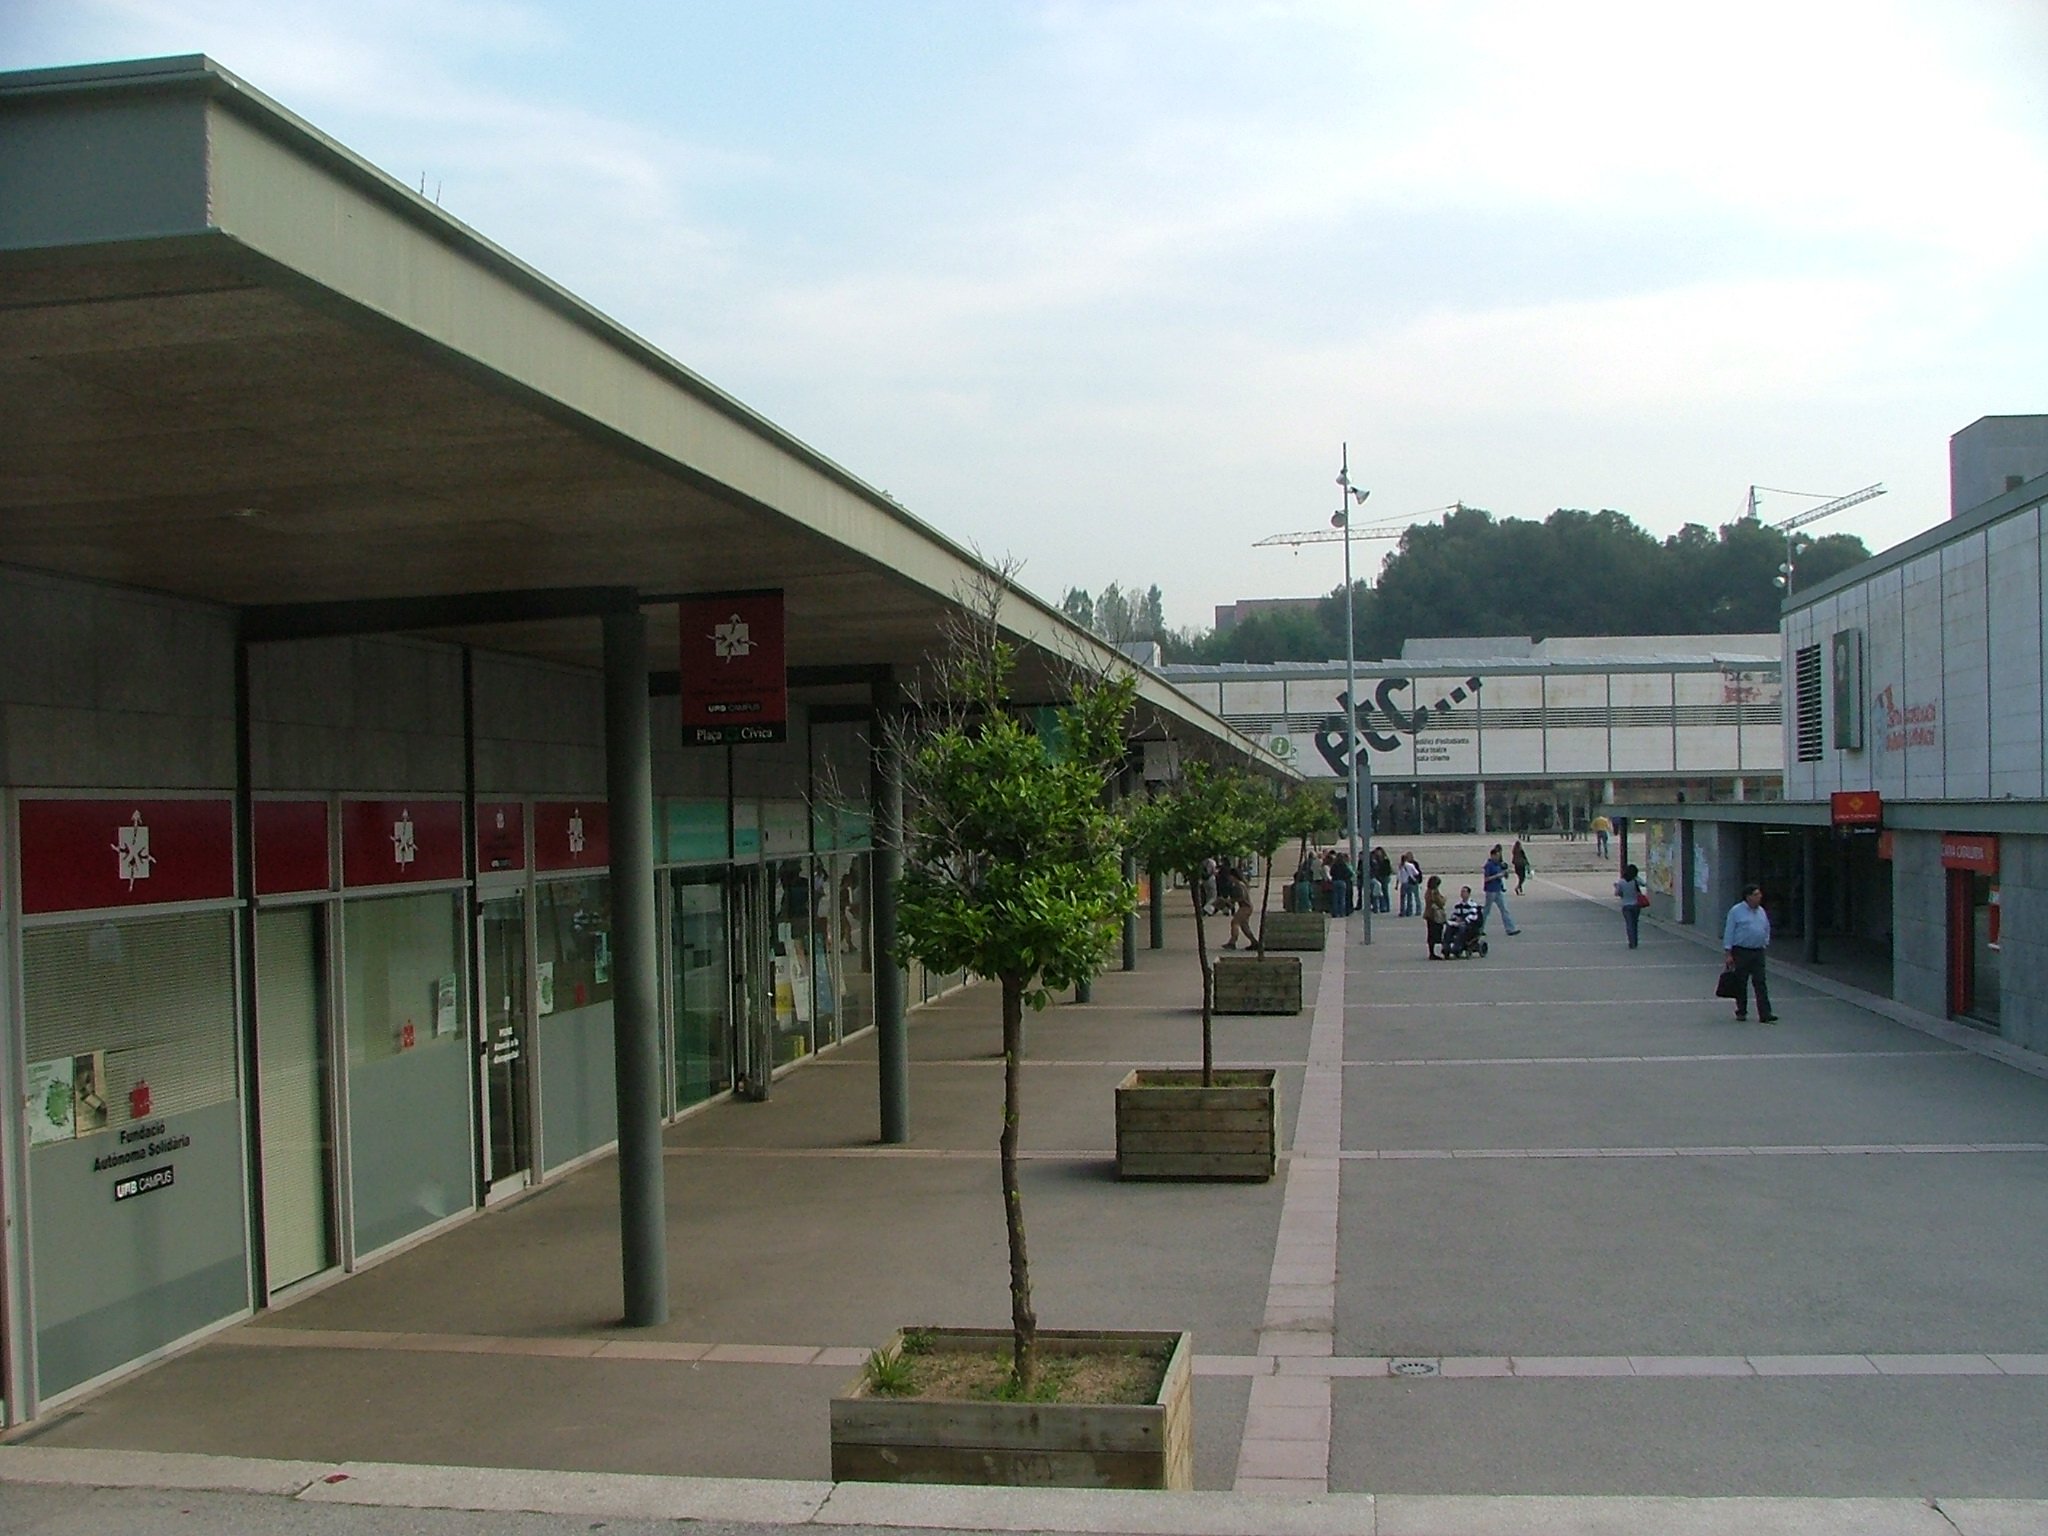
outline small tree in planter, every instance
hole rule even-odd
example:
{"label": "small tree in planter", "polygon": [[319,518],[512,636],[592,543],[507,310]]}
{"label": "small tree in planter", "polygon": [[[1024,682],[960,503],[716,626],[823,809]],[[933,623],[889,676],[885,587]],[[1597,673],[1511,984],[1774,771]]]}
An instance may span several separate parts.
{"label": "small tree in planter", "polygon": [[[1324,833],[1336,831],[1338,820],[1334,805],[1328,793],[1317,786],[1303,785],[1292,788],[1274,808],[1280,839],[1298,838],[1297,871],[1307,860],[1311,840]],[[1325,924],[1312,903],[1269,919],[1262,908],[1260,933],[1262,954],[1267,947],[1287,950],[1310,949],[1319,950],[1324,947]]]}
{"label": "small tree in planter", "polygon": [[[904,869],[897,891],[898,963],[915,958],[934,970],[967,970],[1000,985],[1005,1072],[1000,1164],[1010,1278],[1009,1378],[1003,1401],[915,1393],[920,1360],[994,1355],[1004,1340],[999,1331],[916,1329],[875,1354],[862,1381],[830,1406],[834,1479],[1192,1487],[1191,1346],[1186,1334],[1048,1332],[1041,1340],[1032,1303],[1018,1166],[1024,1009],[1043,1009],[1052,993],[1095,975],[1106,959],[1135,894],[1122,877],[1123,823],[1106,792],[1125,761],[1125,726],[1136,684],[1086,675],[1043,738],[1010,711],[1007,690],[1014,655],[996,627],[1003,587],[991,579],[954,635],[937,711],[902,740],[906,807]],[[1040,1352],[1126,1356],[1138,1369],[1137,1400],[1074,1405],[1040,1400]]]}
{"label": "small tree in planter", "polygon": [[[1276,1166],[1277,1098],[1272,1070],[1217,1073],[1214,1061],[1213,1025],[1218,968],[1209,959],[1199,888],[1201,867],[1206,858],[1237,856],[1259,841],[1273,801],[1238,772],[1194,763],[1170,792],[1133,813],[1133,844],[1155,869],[1178,871],[1189,883],[1196,914],[1197,954],[1202,980],[1202,1066],[1200,1072],[1164,1069],[1133,1070],[1118,1087],[1116,1098],[1117,1167],[1121,1178],[1269,1180]],[[1244,956],[1238,965],[1261,966],[1264,960]]]}
{"label": "small tree in planter", "polygon": [[1130,820],[1131,844],[1152,869],[1176,873],[1186,881],[1196,917],[1197,956],[1202,978],[1202,1085],[1213,1085],[1213,975],[1207,943],[1200,879],[1205,861],[1239,856],[1251,848],[1264,810],[1243,774],[1196,761],[1187,764],[1180,779],[1160,797],[1137,807]]}
{"label": "small tree in planter", "polygon": [[1044,1009],[1052,993],[1090,978],[1102,967],[1134,897],[1121,869],[1122,823],[1104,794],[1125,760],[1124,723],[1135,694],[1132,683],[1087,680],[1057,713],[1058,741],[1049,743],[1004,709],[1009,654],[1002,646],[981,679],[983,711],[969,722],[947,725],[919,743],[906,765],[906,854],[898,898],[898,960],[916,959],[936,971],[966,970],[1000,984],[1005,1074],[1001,1175],[1009,1253],[1015,1387],[1023,1395],[1035,1386],[1037,1358],[1017,1160],[1024,1009]]}

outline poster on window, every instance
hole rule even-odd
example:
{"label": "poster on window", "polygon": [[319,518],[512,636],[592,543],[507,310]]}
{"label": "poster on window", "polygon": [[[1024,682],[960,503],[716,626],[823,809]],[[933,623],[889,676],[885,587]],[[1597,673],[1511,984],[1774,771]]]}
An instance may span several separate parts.
{"label": "poster on window", "polygon": [[758,590],[687,597],[679,602],[681,719],[684,745],[725,745],[779,742],[787,739],[787,698],[784,602],[781,590]]}

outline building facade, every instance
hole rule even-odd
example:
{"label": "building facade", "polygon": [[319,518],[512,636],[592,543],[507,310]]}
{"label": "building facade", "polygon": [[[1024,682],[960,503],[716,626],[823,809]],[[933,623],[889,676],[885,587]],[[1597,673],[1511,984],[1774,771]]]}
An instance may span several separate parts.
{"label": "building facade", "polygon": [[[2048,986],[2044,977],[2043,915],[2048,912],[2048,749],[2043,749],[2048,645],[2048,478],[1993,463],[1962,462],[1959,486],[2010,485],[1978,505],[1954,508],[1948,521],[1787,602],[1781,636],[1787,691],[1785,803],[1744,816],[1728,808],[1662,807],[1638,833],[1661,897],[1680,916],[1716,922],[1747,880],[1762,879],[1772,900],[1777,932],[1818,963],[1868,956],[1888,996],[1921,1012],[1970,1024],[2031,1052],[2048,1052]],[[2027,465],[2048,440],[2048,418],[1992,418],[1956,436],[1961,460],[2006,454]]]}
{"label": "building facade", "polygon": [[0,907],[0,1418],[18,1424],[215,1329],[397,1252],[616,1147],[625,1319],[635,1326],[667,1316],[661,1122],[718,1096],[765,1097],[778,1073],[872,1030],[881,1139],[908,1137],[906,1004],[962,979],[901,973],[889,958],[902,793],[889,729],[975,591],[992,591],[1025,703],[1053,702],[1072,657],[1135,680],[1134,744],[1181,743],[1285,772],[1266,754],[857,479],[202,57],[1,75],[0,84]]}
{"label": "building facade", "polygon": [[[1381,833],[1584,831],[1599,810],[1644,801],[1769,799],[1778,795],[1783,763],[1780,669],[1774,636],[1502,638],[1410,641],[1399,660],[1358,663],[1357,739],[1374,793],[1374,831]],[[1167,667],[1161,672],[1188,694],[1312,778],[1346,780],[1345,666],[1341,662]]]}

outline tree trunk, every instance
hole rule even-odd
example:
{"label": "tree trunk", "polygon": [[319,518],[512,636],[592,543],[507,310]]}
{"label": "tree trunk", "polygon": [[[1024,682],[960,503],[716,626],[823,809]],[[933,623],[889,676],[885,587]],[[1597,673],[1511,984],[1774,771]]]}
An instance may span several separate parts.
{"label": "tree trunk", "polygon": [[1195,907],[1198,956],[1202,976],[1201,1013],[1202,1055],[1202,1085],[1207,1088],[1214,1085],[1212,1034],[1213,980],[1207,950],[1205,924],[1199,885],[1198,881],[1190,883]]}
{"label": "tree trunk", "polygon": [[1264,946],[1264,930],[1269,906],[1274,864],[1277,847],[1265,855],[1265,872],[1260,909],[1258,930],[1254,945],[1255,953],[1262,958]]}
{"label": "tree trunk", "polygon": [[1000,1169],[1008,1244],[1013,1335],[1013,1375],[1020,1394],[1029,1394],[1037,1378],[1036,1319],[1032,1308],[1017,1159],[1020,1122],[1024,976],[1004,976],[1001,983],[1005,1076],[1003,1128],[1000,1145]]}

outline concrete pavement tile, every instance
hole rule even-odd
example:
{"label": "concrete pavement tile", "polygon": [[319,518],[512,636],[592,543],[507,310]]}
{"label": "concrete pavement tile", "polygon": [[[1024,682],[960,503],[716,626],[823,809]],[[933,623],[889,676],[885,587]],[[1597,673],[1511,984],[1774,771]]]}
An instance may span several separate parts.
{"label": "concrete pavement tile", "polygon": [[483,1340],[483,1353],[570,1358],[588,1358],[597,1354],[606,1341],[601,1339],[573,1339],[538,1337],[493,1337]]}
{"label": "concrete pavement tile", "polygon": [[762,1345],[758,1344],[724,1344],[713,1347],[704,1358],[707,1363],[722,1363],[804,1365],[811,1364],[818,1352],[817,1346]]}
{"label": "concrete pavement tile", "polygon": [[1759,1376],[1838,1376],[1878,1374],[1877,1368],[1863,1355],[1836,1354],[1832,1355],[1752,1355],[1747,1358]]}
{"label": "concrete pavement tile", "polygon": [[2048,1536],[2048,1501],[1975,1498],[1939,1498],[1934,1502],[1938,1511],[1953,1524],[1959,1536]]}
{"label": "concrete pavement tile", "polygon": [[2048,1375],[2048,1354],[1994,1354],[1987,1357],[2005,1374],[2019,1376]]}
{"label": "concrete pavement tile", "polygon": [[1343,1377],[1375,1377],[1387,1375],[1389,1363],[1388,1357],[1334,1356],[1316,1364],[1322,1375],[1332,1378]]}
{"label": "concrete pavement tile", "polygon": [[227,1330],[216,1336],[216,1342],[231,1346],[263,1347],[374,1348],[388,1346],[396,1334],[388,1331],[377,1332],[246,1326]]}
{"label": "concrete pavement tile", "polygon": [[1898,1355],[1872,1353],[1867,1357],[1881,1374],[1896,1376],[1919,1375],[1985,1375],[2002,1374],[1988,1356],[1969,1354],[1944,1354]]}
{"label": "concrete pavement tile", "polygon": [[1242,1377],[1270,1376],[1274,1370],[1272,1358],[1255,1355],[1196,1355],[1192,1364],[1195,1376]]}
{"label": "concrete pavement tile", "polygon": [[1243,1445],[1238,1464],[1238,1476],[1268,1478],[1273,1477],[1326,1480],[1329,1454],[1327,1437],[1315,1440],[1252,1439],[1248,1427],[1248,1436]]}
{"label": "concrete pavement tile", "polygon": [[648,1340],[607,1340],[597,1352],[597,1359],[659,1360],[677,1362],[690,1362],[702,1359],[713,1348],[709,1344]]}
{"label": "concrete pavement tile", "polygon": [[802,1524],[816,1517],[834,1485],[815,1481],[670,1477],[631,1474],[543,1472],[515,1469],[408,1465],[388,1463],[344,1463],[345,1481],[313,1483],[300,1497],[303,1502],[425,1509],[455,1509],[664,1520],[745,1521],[776,1525]]}
{"label": "concrete pavement tile", "polygon": [[1629,1358],[1624,1356],[1513,1356],[1512,1360],[1514,1373],[1518,1377],[1542,1378],[1557,1377],[1583,1378],[1606,1377],[1626,1377],[1632,1374]]}
{"label": "concrete pavement tile", "polygon": [[820,1349],[810,1364],[820,1367],[858,1368],[865,1365],[871,1351],[859,1346],[834,1346]]}
{"label": "concrete pavement tile", "polygon": [[64,1485],[80,1487],[183,1489],[291,1496],[339,1469],[335,1463],[156,1452],[11,1445],[0,1447],[0,1485],[7,1482]]}
{"label": "concrete pavement tile", "polygon": [[1283,1329],[1261,1330],[1258,1353],[1282,1357],[1329,1357],[1333,1352],[1333,1339],[1328,1331],[1312,1332],[1300,1332]]}
{"label": "concrete pavement tile", "polygon": [[815,1518],[814,1524],[891,1528],[1020,1532],[1109,1533],[1132,1536],[1345,1536],[1374,1530],[1372,1495],[1328,1495],[1314,1479],[1273,1479],[1237,1492],[1136,1492],[1116,1490],[984,1489],[939,1485],[838,1484]]}
{"label": "concrete pavement tile", "polygon": [[1748,1377],[1757,1373],[1744,1357],[1730,1356],[1630,1356],[1630,1362],[1635,1375],[1649,1377]]}
{"label": "concrete pavement tile", "polygon": [[1254,1405],[1287,1406],[1311,1406],[1330,1403],[1331,1392],[1328,1376],[1284,1372],[1274,1377],[1254,1379],[1252,1383],[1252,1401]]}
{"label": "concrete pavement tile", "polygon": [[1760,1145],[1752,1146],[1752,1152],[1760,1156],[1786,1156],[1825,1155],[1827,1149],[1821,1145],[1799,1144],[1787,1144],[1783,1145]]}
{"label": "concrete pavement tile", "polygon": [[1510,1357],[1451,1357],[1440,1360],[1439,1368],[1442,1378],[1469,1378],[1473,1379],[1508,1378],[1514,1374]]}
{"label": "concrete pavement tile", "polygon": [[1560,1496],[1380,1495],[1376,1503],[1377,1536],[1955,1536],[1954,1529],[1923,1501],[1910,1499],[1707,1498]]}
{"label": "concrete pavement tile", "polygon": [[1318,1405],[1260,1405],[1255,1398],[1247,1420],[1244,1440],[1297,1441],[1312,1441],[1323,1447],[1326,1454],[1331,1428],[1331,1411],[1328,1402]]}
{"label": "concrete pavement tile", "polygon": [[411,1332],[394,1334],[388,1347],[414,1352],[429,1352],[483,1354],[497,1352],[489,1348],[494,1341],[490,1336],[462,1334]]}
{"label": "concrete pavement tile", "polygon": [[1680,1155],[1678,1149],[1667,1147],[1619,1147],[1604,1149],[1603,1155],[1616,1158],[1655,1157],[1675,1157]]}

